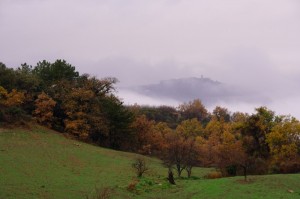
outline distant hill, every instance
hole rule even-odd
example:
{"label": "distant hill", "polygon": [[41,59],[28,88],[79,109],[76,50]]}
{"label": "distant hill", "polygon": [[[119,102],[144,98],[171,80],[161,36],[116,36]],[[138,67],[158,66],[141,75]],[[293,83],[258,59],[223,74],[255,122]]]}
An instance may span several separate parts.
{"label": "distant hill", "polygon": [[168,80],[164,80],[156,84],[143,85],[141,86],[127,88],[127,89],[142,95],[153,98],[159,98],[170,99],[175,100],[179,102],[185,102],[190,101],[197,98],[201,99],[205,105],[210,105],[215,104],[221,102],[233,102],[238,101],[247,102],[260,101],[264,101],[267,99],[262,96],[256,93],[255,96],[252,91],[246,90],[238,87],[225,84],[218,81],[215,81],[209,78],[199,77],[189,77],[191,78],[172,79]]}

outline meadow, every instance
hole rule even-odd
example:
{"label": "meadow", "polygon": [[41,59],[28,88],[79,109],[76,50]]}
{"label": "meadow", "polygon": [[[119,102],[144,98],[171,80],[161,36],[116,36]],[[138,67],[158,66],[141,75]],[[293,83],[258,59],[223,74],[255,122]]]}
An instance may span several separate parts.
{"label": "meadow", "polygon": [[[74,140],[66,137],[62,134],[37,126],[30,129],[0,129],[0,199],[33,199],[37,198],[42,199],[60,198],[65,199],[76,199],[93,198],[96,189],[108,189],[112,198],[150,198],[154,199],[161,198],[195,199],[200,198],[289,198],[300,198],[300,174],[249,176],[249,181],[245,182],[242,177],[232,177],[216,179],[205,179],[204,176],[213,169],[211,168],[193,168],[192,178],[188,179],[185,173],[181,179],[176,178],[176,185],[170,185],[166,179],[168,170],[162,165],[160,160],[153,158],[145,157],[150,169],[141,179],[136,178],[136,175],[131,165],[135,158],[140,155],[107,149]],[[133,189],[128,190],[129,185],[133,185]]]}

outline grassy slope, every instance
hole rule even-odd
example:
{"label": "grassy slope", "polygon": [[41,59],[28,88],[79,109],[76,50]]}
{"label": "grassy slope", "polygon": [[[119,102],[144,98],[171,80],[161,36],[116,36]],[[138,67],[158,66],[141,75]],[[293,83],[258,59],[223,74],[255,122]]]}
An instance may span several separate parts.
{"label": "grassy slope", "polygon": [[[159,161],[155,159],[148,159],[152,171],[147,175],[137,187],[138,193],[130,193],[125,189],[129,184],[134,181],[134,173],[131,169],[130,165],[132,161],[136,156],[135,154],[121,152],[105,149],[68,139],[58,134],[42,128],[37,128],[30,131],[26,130],[0,130],[0,198],[68,198],[85,198],[85,195],[91,193],[95,186],[100,187],[109,186],[114,189],[114,198],[209,198],[300,198],[300,174],[288,175],[254,176],[250,177],[251,181],[248,183],[244,183],[241,177],[217,179],[218,180],[206,180],[202,178],[207,169],[198,168],[194,170],[194,174],[195,178],[191,180],[183,179],[177,181],[177,186],[169,186],[165,179],[167,170],[161,166]],[[289,188],[295,193],[288,193]]]}

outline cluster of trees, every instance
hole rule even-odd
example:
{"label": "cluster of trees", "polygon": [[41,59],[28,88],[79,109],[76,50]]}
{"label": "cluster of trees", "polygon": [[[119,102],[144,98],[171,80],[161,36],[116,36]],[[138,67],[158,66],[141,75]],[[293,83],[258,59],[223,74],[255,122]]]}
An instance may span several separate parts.
{"label": "cluster of trees", "polygon": [[35,119],[38,123],[62,132],[66,132],[82,140],[91,141],[104,146],[116,149],[125,149],[130,138],[130,126],[133,120],[133,115],[122,103],[114,93],[114,84],[118,81],[114,78],[97,79],[86,74],[81,75],[76,71],[75,67],[63,60],[58,60],[53,63],[45,61],[39,62],[33,67],[23,63],[20,67],[15,69],[6,67],[2,62],[0,65],[0,121],[1,125],[10,124],[26,124],[30,118]]}
{"label": "cluster of trees", "polygon": [[[191,176],[192,168],[196,166],[215,167],[219,169],[223,176],[228,176],[254,174],[279,173],[292,173],[300,171],[300,122],[291,116],[283,116],[277,115],[272,111],[265,107],[257,108],[253,114],[239,113],[241,112],[230,113],[226,108],[216,107],[210,114],[203,105],[199,99],[194,101],[180,105],[178,109],[174,109],[163,107],[132,107],[139,115],[134,122],[135,129],[139,129],[136,135],[139,145],[136,150],[144,154],[155,155],[161,158],[169,169],[175,169],[176,173],[180,176],[184,170]],[[170,111],[165,118],[161,116],[161,109]],[[171,123],[164,122],[170,119],[170,115],[174,116]]]}
{"label": "cluster of trees", "polygon": [[52,63],[46,61],[38,62],[34,67],[24,64],[15,69],[6,67],[3,63],[0,63],[0,125],[25,123],[33,119],[40,124],[71,135],[79,139],[91,142],[114,149],[130,151],[161,158],[171,173],[174,168],[179,177],[185,170],[190,177],[194,166],[208,166],[218,168],[224,176],[238,175],[273,173],[288,173],[300,171],[300,122],[291,116],[280,116],[265,107],[257,108],[255,113],[249,114],[237,112],[231,114],[226,108],[216,107],[211,114],[199,100],[181,104],[178,108],[166,106],[156,107],[124,106],[122,102],[115,94],[114,84],[118,81],[114,78],[99,79],[86,74],[80,75],[72,65],[63,60],[58,60]]}

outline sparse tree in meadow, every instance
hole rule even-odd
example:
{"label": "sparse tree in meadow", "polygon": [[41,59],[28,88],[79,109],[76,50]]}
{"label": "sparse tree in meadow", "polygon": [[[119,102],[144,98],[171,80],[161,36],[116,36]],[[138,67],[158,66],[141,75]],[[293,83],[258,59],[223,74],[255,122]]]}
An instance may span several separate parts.
{"label": "sparse tree in meadow", "polygon": [[143,174],[145,174],[149,169],[148,165],[145,159],[141,157],[137,157],[139,158],[136,158],[134,162],[132,163],[132,167],[135,171],[135,172],[139,178],[143,176]]}
{"label": "sparse tree in meadow", "polygon": [[168,166],[173,165],[175,166],[178,177],[181,177],[181,174],[185,167],[186,166],[184,160],[186,153],[186,146],[184,145],[185,139],[177,134],[173,133],[170,133],[170,134],[166,136],[166,142],[167,144],[165,149],[164,150],[164,154],[163,158],[164,164]]}
{"label": "sparse tree in meadow", "polygon": [[199,146],[195,139],[193,138],[189,138],[189,139],[185,141],[186,151],[186,155],[184,159],[185,169],[187,171],[188,177],[189,179],[191,176],[193,167],[198,166],[199,166],[201,162],[200,159],[201,161],[200,155],[201,157]]}
{"label": "sparse tree in meadow", "polygon": [[163,150],[164,155],[162,158],[164,162],[164,164],[168,167],[174,166],[176,170],[178,177],[181,177],[182,171],[186,169],[189,178],[191,176],[192,168],[199,165],[200,158],[199,157],[199,151],[200,151],[197,143],[194,137],[192,137],[186,138],[178,134],[174,133],[171,133],[166,136],[166,145],[164,149]]}

